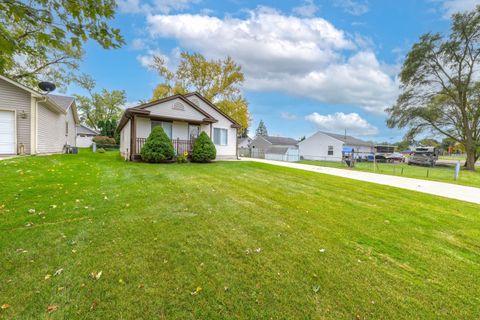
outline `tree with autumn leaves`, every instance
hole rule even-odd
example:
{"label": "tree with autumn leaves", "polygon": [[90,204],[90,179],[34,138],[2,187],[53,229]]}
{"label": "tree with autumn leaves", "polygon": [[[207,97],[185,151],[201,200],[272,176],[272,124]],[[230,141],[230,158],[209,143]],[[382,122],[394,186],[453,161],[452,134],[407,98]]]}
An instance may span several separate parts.
{"label": "tree with autumn leaves", "polygon": [[160,56],[155,56],[152,67],[158,71],[164,82],[158,85],[154,90],[152,98],[154,100],[177,94],[183,94],[194,91],[198,92],[204,97],[216,105],[224,112],[238,122],[242,127],[239,133],[240,134],[248,128],[250,121],[250,116],[246,99],[242,96],[240,88],[245,79],[240,65],[236,64],[232,58],[228,57],[222,60],[207,60],[202,54],[182,52],[180,62],[176,70],[171,70],[167,67],[165,59]]}

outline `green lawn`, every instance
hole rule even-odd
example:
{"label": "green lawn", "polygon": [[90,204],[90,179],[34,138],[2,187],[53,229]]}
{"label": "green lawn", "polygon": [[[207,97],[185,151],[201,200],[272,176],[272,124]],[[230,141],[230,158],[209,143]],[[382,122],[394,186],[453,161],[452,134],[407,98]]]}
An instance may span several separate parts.
{"label": "green lawn", "polygon": [[348,168],[343,162],[321,161],[302,160],[298,163],[310,164],[313,165],[362,171],[373,172],[384,174],[400,176],[444,182],[460,184],[469,186],[480,187],[480,170],[478,169],[474,172],[462,169],[460,172],[459,178],[456,182],[454,179],[454,165],[439,165],[433,168],[421,166],[417,166],[397,163],[393,164],[389,163],[377,163],[375,170],[372,162],[356,162],[354,168]]}
{"label": "green lawn", "polygon": [[158,165],[122,162],[116,152],[93,154],[82,150],[80,154],[22,158],[0,161],[0,293],[0,319],[346,319],[479,319],[480,312],[480,206],[393,188],[297,170],[250,162],[220,162],[212,164]]}

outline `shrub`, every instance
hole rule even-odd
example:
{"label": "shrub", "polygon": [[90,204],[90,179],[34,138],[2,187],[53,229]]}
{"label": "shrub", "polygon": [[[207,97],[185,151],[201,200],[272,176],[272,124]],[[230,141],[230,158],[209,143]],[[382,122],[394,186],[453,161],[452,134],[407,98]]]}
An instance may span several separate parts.
{"label": "shrub", "polygon": [[187,163],[188,161],[188,152],[186,151],[182,154],[177,156],[177,163]]}
{"label": "shrub", "polygon": [[99,148],[98,150],[97,148],[97,153],[105,153],[106,152],[105,149],[101,148]]}
{"label": "shrub", "polygon": [[95,136],[92,140],[98,145],[116,145],[116,143],[115,139],[107,136]]}
{"label": "shrub", "polygon": [[153,129],[149,136],[146,140],[144,145],[140,152],[142,160],[148,162],[157,163],[173,159],[175,153],[174,152],[173,144],[160,125],[153,128]]}
{"label": "shrub", "polygon": [[192,152],[192,161],[197,162],[210,162],[216,158],[216,148],[211,140],[205,132],[201,132],[194,144]]}

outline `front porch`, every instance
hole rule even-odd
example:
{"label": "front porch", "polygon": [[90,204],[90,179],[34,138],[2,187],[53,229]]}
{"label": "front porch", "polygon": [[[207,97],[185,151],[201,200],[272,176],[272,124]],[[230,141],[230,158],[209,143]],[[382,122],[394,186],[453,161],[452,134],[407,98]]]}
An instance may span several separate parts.
{"label": "front porch", "polygon": [[[180,155],[186,152],[189,154],[191,154],[195,140],[196,139],[192,138],[188,140],[182,140],[178,138],[176,139],[171,139],[176,155]],[[136,142],[135,151],[134,155],[138,158],[140,154],[142,148],[145,143],[146,139],[147,138],[136,138]]]}
{"label": "front porch", "polygon": [[135,113],[137,114],[132,114],[130,121],[131,135],[130,140],[131,146],[130,160],[140,160],[140,152],[152,130],[156,126],[161,126],[167,135],[171,140],[176,154],[191,153],[193,146],[195,140],[202,131],[207,133],[210,137],[211,131],[211,122],[207,121],[201,121],[190,119],[182,119],[166,117],[151,116]]}

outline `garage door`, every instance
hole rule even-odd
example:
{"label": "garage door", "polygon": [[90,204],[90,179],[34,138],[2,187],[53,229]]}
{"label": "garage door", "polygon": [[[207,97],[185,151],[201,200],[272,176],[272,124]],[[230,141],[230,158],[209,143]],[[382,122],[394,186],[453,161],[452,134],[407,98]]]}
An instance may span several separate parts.
{"label": "garage door", "polygon": [[0,110],[0,154],[15,154],[15,113],[12,111],[8,111]]}

